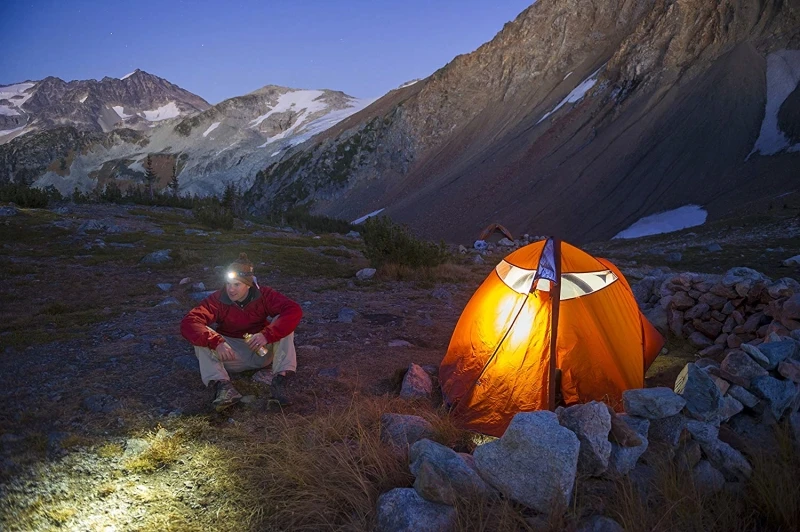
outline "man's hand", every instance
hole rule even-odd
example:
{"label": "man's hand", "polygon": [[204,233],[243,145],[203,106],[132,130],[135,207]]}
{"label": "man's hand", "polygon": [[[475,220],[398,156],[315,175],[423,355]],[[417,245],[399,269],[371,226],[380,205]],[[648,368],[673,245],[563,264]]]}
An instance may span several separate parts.
{"label": "man's hand", "polygon": [[219,360],[222,361],[234,360],[237,357],[232,347],[226,342],[225,342],[216,347],[215,351]]}
{"label": "man's hand", "polygon": [[265,346],[267,343],[265,336],[261,333],[258,333],[251,336],[247,341],[248,346],[255,352],[257,352],[259,348]]}

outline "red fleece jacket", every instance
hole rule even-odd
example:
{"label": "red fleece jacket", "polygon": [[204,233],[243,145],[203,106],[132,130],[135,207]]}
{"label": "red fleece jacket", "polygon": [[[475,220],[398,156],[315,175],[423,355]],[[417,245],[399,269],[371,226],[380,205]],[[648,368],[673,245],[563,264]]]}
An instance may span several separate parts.
{"label": "red fleece jacket", "polygon": [[[302,316],[302,310],[298,304],[271,288],[265,287],[249,289],[254,298],[241,308],[230,300],[224,290],[218,290],[206,298],[183,318],[180,328],[182,336],[194,345],[214,349],[224,342],[223,336],[242,338],[245,333],[263,333],[268,343],[276,342],[292,333],[297,326]],[[216,332],[210,327],[213,323],[217,324]],[[267,317],[274,318],[271,322],[267,322]]]}

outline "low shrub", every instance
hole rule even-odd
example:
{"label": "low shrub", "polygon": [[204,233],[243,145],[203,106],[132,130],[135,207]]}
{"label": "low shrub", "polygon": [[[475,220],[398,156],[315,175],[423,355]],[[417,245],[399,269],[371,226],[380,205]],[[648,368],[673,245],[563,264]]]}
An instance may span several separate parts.
{"label": "low shrub", "polygon": [[447,262],[449,258],[449,254],[443,242],[438,244],[418,239],[412,235],[406,226],[396,224],[386,217],[374,217],[367,220],[363,227],[363,236],[366,249],[365,254],[373,267],[378,268],[388,263],[413,268],[431,268]]}
{"label": "low shrub", "polygon": [[233,212],[219,205],[208,204],[193,207],[193,213],[196,219],[204,225],[212,229],[225,229],[229,230],[233,228],[234,224],[234,216]]}
{"label": "low shrub", "polygon": [[286,212],[277,214],[276,213],[263,217],[255,217],[254,221],[265,223],[270,225],[289,226],[296,229],[311,231],[315,233],[347,233],[355,228],[347,221],[320,215],[314,215],[309,212],[307,207],[297,207]]}

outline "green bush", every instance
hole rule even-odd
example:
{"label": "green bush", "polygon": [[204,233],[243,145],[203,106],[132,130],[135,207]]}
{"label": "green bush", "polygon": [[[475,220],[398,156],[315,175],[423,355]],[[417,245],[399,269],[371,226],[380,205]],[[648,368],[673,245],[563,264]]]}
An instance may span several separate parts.
{"label": "green bush", "polygon": [[309,212],[307,207],[301,206],[282,213],[271,213],[267,215],[249,216],[248,218],[256,222],[270,225],[283,226],[287,225],[295,229],[311,231],[315,233],[340,233],[344,234],[354,229],[354,226],[347,221],[320,215],[314,215]]}
{"label": "green bush", "polygon": [[5,202],[11,202],[22,208],[46,208],[51,200],[56,201],[63,199],[58,191],[53,186],[42,189],[31,187],[25,184],[17,183],[5,183],[0,186],[0,201]]}
{"label": "green bush", "polygon": [[389,218],[383,217],[376,218],[372,217],[365,222],[363,228],[363,236],[366,249],[365,254],[372,266],[376,268],[385,264],[392,264],[414,268],[433,267],[444,263],[448,260],[449,255],[443,242],[438,244],[418,239],[411,234],[407,227],[393,223]]}
{"label": "green bush", "polygon": [[232,211],[219,205],[210,203],[199,205],[193,208],[193,213],[196,219],[206,226],[212,229],[232,229],[234,224],[234,216]]}

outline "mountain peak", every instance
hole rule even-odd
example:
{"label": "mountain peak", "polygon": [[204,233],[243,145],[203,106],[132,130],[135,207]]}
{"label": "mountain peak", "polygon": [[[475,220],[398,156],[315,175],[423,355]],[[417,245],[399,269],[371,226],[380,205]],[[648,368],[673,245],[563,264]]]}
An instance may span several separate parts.
{"label": "mountain peak", "polygon": [[148,74],[137,67],[135,70],[121,77],[120,80],[124,80],[141,73]]}

